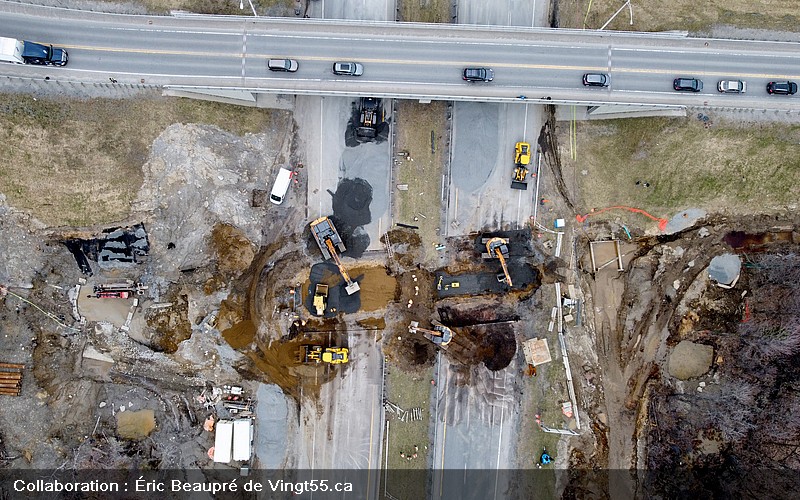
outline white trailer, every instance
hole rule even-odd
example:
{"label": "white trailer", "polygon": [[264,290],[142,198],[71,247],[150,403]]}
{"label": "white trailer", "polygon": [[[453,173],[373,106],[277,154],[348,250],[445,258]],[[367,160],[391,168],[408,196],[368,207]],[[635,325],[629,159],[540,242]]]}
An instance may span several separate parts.
{"label": "white trailer", "polygon": [[231,461],[233,438],[234,422],[229,420],[222,420],[217,423],[216,428],[214,455],[214,462],[219,463],[228,463]]}
{"label": "white trailer", "polygon": [[248,419],[233,420],[233,460],[238,461],[246,461],[250,460],[251,454],[251,446],[253,434],[252,420]]}
{"label": "white trailer", "polygon": [[20,64],[24,64],[25,62],[22,56],[24,49],[24,42],[22,41],[10,38],[0,37],[0,61]]}

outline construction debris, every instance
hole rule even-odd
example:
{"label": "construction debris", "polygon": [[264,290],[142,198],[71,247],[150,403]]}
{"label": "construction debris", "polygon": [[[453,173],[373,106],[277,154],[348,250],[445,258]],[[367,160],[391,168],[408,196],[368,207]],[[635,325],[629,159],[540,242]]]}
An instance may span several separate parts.
{"label": "construction debris", "polygon": [[0,363],[0,395],[18,396],[21,392],[22,372],[24,365],[11,363]]}
{"label": "construction debris", "polygon": [[422,421],[422,408],[417,407],[406,410],[395,404],[385,399],[384,403],[384,407],[387,413],[392,413],[396,415],[398,419],[403,422],[414,421]]}
{"label": "construction debris", "polygon": [[546,339],[533,338],[525,341],[522,344],[523,351],[526,362],[534,367],[551,361],[551,355],[549,351],[549,347]]}

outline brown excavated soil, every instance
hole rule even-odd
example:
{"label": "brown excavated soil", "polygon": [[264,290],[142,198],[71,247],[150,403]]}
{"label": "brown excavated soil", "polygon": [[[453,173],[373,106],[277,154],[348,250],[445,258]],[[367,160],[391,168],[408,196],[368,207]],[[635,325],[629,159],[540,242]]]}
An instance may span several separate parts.
{"label": "brown excavated soil", "polygon": [[333,379],[337,372],[345,367],[331,365],[323,363],[301,363],[301,351],[303,345],[325,345],[325,336],[310,337],[299,335],[291,340],[285,341],[274,341],[267,345],[257,341],[258,351],[246,353],[253,365],[260,373],[248,373],[247,367],[239,370],[254,379],[261,379],[279,385],[284,393],[299,401],[301,395],[317,399],[321,385]]}
{"label": "brown excavated soil", "polygon": [[255,251],[252,244],[241,230],[226,224],[216,224],[212,230],[211,239],[211,246],[216,255],[218,271],[223,274],[228,275],[236,274],[240,273],[248,268],[252,262],[255,256]]}
{"label": "brown excavated soil", "polygon": [[361,291],[361,310],[370,312],[386,308],[389,303],[398,299],[399,293],[398,281],[393,277],[389,275],[386,269],[382,267],[371,267],[365,268],[359,267],[348,271],[352,278],[360,283]]}
{"label": "brown excavated soil", "polygon": [[155,328],[155,334],[152,338],[151,348],[169,353],[175,353],[181,341],[191,338],[191,325],[188,320],[188,298],[182,289],[177,289],[173,286],[169,290],[164,299],[165,302],[172,302],[173,306],[163,309],[147,310],[145,317],[149,326]]}

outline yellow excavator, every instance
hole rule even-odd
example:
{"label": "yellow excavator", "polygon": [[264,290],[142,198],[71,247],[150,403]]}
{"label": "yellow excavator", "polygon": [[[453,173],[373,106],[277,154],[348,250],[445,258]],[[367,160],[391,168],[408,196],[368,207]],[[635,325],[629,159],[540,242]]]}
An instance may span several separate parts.
{"label": "yellow excavator", "polygon": [[419,327],[419,323],[416,321],[412,321],[408,329],[410,334],[421,333],[423,335],[435,344],[443,347],[449,344],[453,337],[453,331],[449,328],[437,322],[433,321],[434,329],[427,329]]}
{"label": "yellow excavator", "polygon": [[488,253],[488,258],[496,258],[500,261],[503,271],[505,284],[507,284],[509,288],[513,286],[512,280],[508,271],[507,260],[509,256],[508,244],[509,240],[506,238],[494,237],[485,241],[486,246]]}
{"label": "yellow excavator", "polygon": [[343,252],[347,249],[332,222],[328,217],[322,217],[309,224],[313,235],[325,259],[333,259],[346,283],[345,289],[349,296],[360,290],[360,285],[352,280],[346,271],[337,252]]}

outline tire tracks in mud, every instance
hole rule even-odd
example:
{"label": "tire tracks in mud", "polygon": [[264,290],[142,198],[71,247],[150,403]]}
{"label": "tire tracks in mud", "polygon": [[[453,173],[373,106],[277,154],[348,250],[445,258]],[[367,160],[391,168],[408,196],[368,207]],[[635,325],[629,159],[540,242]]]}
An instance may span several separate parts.
{"label": "tire tracks in mud", "polygon": [[545,106],[546,120],[538,139],[538,144],[540,148],[546,164],[550,167],[557,190],[567,206],[573,214],[577,214],[578,212],[570,196],[569,191],[563,178],[561,162],[555,130],[556,125],[555,112],[555,106],[551,105]]}

